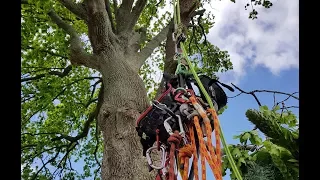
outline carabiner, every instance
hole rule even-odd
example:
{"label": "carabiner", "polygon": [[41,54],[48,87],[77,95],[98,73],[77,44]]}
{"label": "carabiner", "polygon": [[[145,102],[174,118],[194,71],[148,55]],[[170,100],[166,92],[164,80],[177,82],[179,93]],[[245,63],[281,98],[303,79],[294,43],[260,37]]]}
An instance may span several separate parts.
{"label": "carabiner", "polygon": [[157,101],[158,100],[153,100],[152,103],[153,106],[168,113],[169,115],[175,117],[173,118],[177,119],[176,115],[172,112],[173,111],[169,109],[166,105],[167,104],[163,104]]}
{"label": "carabiner", "polygon": [[[172,135],[173,133],[173,131],[169,123],[167,122],[173,118],[173,116],[172,118],[171,116],[167,118],[164,122],[164,126],[167,132],[168,133],[170,134],[168,135]],[[180,135],[185,134],[185,133],[182,122],[180,115],[176,115],[178,118],[178,120],[180,131],[179,133]]]}
{"label": "carabiner", "polygon": [[[179,135],[181,135],[183,140],[186,145],[187,142],[187,138],[186,140],[185,132],[182,121],[180,115],[176,115],[178,118],[179,129],[180,129]],[[173,134],[173,131],[169,123],[167,122],[173,118],[171,117],[170,117],[166,119],[163,124],[168,134],[171,135]]]}
{"label": "carabiner", "polygon": [[[194,91],[191,89],[187,89],[182,92],[179,92],[174,96],[174,100],[179,102],[182,103],[191,103],[191,101],[184,95],[191,96],[195,96]],[[177,88],[176,92],[178,90]]]}
{"label": "carabiner", "polygon": [[155,146],[150,147],[146,152],[146,156],[148,164],[148,165],[154,169],[160,170],[164,168],[165,167],[166,155],[165,147],[162,144],[160,147],[160,151],[162,151],[161,162],[160,166],[159,167],[154,165],[153,164],[152,160],[150,156],[150,152],[155,149],[157,149],[157,147]]}

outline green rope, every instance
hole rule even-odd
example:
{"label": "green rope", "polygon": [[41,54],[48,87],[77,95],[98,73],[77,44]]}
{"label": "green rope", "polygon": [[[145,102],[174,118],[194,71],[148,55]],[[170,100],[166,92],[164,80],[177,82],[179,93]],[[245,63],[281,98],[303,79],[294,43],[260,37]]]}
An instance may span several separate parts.
{"label": "green rope", "polygon": [[[210,108],[214,109],[214,106],[211,99],[209,95],[205,89],[196,72],[187,54],[186,55],[186,50],[183,42],[180,42],[180,46],[182,50],[182,53],[185,58],[192,73],[196,81],[197,82],[202,93],[204,94],[205,98],[209,104]],[[224,146],[227,157],[231,165],[233,172],[234,170],[235,175],[238,180],[242,180],[242,178],[236,165],[228,147],[225,139],[223,133],[222,128],[219,121],[218,120],[219,125],[220,133],[223,146]],[[176,1],[177,7],[177,11],[173,12],[175,13],[174,18],[177,17],[177,23],[179,23],[181,22],[180,17],[180,13],[179,8],[180,10],[179,1],[180,0],[173,0]]]}

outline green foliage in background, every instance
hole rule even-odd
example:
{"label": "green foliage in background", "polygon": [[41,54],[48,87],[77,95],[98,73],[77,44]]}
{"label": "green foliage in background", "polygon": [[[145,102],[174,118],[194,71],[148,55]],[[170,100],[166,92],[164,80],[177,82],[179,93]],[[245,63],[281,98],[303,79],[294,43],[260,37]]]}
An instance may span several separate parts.
{"label": "green foliage in background", "polygon": [[[298,140],[299,136],[298,121],[296,116],[290,111],[283,112],[278,105],[271,109],[266,106],[261,106],[259,110],[251,109],[247,110],[246,115],[249,121],[253,123],[267,138],[264,140],[260,137],[257,130],[248,131],[234,137],[240,141],[240,145],[230,145],[229,147],[240,171],[245,180],[295,180],[299,179],[299,147]],[[227,169],[230,169],[231,173],[231,178],[235,180],[235,178],[227,158],[223,156],[223,166],[224,176]]]}

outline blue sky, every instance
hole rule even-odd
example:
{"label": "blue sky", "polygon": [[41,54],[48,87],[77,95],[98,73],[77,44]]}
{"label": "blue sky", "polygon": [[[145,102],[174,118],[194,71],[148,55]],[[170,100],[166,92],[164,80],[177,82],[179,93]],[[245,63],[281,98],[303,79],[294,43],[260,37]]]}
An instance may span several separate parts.
{"label": "blue sky", "polygon": [[[248,19],[249,11],[244,10],[245,1],[237,1],[237,3],[230,3],[230,1],[223,1],[213,0],[210,7],[212,12],[215,16],[215,24],[208,34],[209,41],[220,48],[229,52],[234,69],[225,73],[219,74],[220,79],[224,82],[233,83],[245,91],[250,91],[258,89],[273,90],[291,93],[299,91],[299,3],[297,0],[272,1],[274,6],[269,9],[264,9],[255,7],[258,12],[258,19],[254,20]],[[248,121],[245,115],[246,110],[250,108],[259,108],[255,100],[251,95],[243,94],[235,98],[229,99],[228,108],[219,118],[226,140],[228,144],[239,143],[238,141],[233,139],[233,136],[239,134],[244,131],[253,129],[254,126]],[[261,103],[269,107],[273,107],[273,94],[269,93],[256,93]],[[299,106],[299,102],[294,99],[287,101],[287,106]],[[233,93],[226,89],[227,96],[233,96],[237,94],[237,90]],[[283,100],[287,96],[277,95],[276,100]],[[211,173],[207,172],[208,179],[214,179]],[[298,109],[293,109],[294,113],[298,116]],[[227,175],[222,179],[227,180],[231,178]]]}
{"label": "blue sky", "polygon": [[[244,77],[240,80],[237,86],[246,91],[250,91],[258,89],[275,90],[284,92],[291,93],[299,91],[299,74],[298,69],[292,69],[280,72],[278,76],[273,75],[267,68],[263,67],[258,67],[248,71]],[[240,141],[233,139],[233,135],[237,135],[244,131],[252,130],[254,126],[248,121],[245,115],[246,110],[251,108],[253,109],[257,109],[258,105],[254,98],[250,95],[242,94],[242,95],[228,100],[228,109],[221,115],[219,117],[220,122],[223,129],[226,140],[228,144],[236,144]],[[270,107],[273,106],[273,93],[256,93],[261,103]],[[299,102],[296,100],[288,100],[287,105],[293,106],[291,105],[299,106]],[[280,95],[276,95],[276,100],[280,101],[286,98],[286,96]],[[236,91],[233,93],[226,90],[226,93],[230,96],[236,95],[238,91]],[[211,173],[208,172],[207,176],[209,180],[210,179],[214,179]],[[298,115],[298,109],[293,109],[296,115]],[[222,179],[229,180],[230,176],[226,176]]]}

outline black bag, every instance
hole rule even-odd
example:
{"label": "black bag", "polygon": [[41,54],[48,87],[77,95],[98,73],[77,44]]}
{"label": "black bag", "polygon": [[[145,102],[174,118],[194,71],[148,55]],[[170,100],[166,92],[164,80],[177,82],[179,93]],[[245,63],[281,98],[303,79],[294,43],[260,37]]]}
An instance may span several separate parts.
{"label": "black bag", "polygon": [[[152,105],[148,109],[143,112],[137,120],[136,125],[136,129],[140,137],[140,141],[143,147],[143,156],[147,155],[146,154],[147,149],[153,146],[153,145],[156,140],[156,134],[157,128],[159,131],[159,139],[162,143],[166,143],[166,141],[169,136],[169,135],[163,125],[165,120],[171,116],[165,110],[161,109],[158,108]],[[173,101],[171,94],[172,87],[170,83],[167,89],[157,100],[159,102],[166,105],[170,110],[174,111],[174,110],[178,108],[172,103]],[[173,130],[176,129],[177,125],[172,121],[168,121]]]}
{"label": "black bag", "polygon": [[[215,79],[211,79],[211,78],[205,75],[200,75],[199,78],[203,85],[206,90],[213,101],[217,103],[218,109],[219,110],[224,107],[227,103],[227,96],[224,91],[219,84],[233,92],[234,92],[234,89],[231,87],[223,83],[222,83]],[[208,103],[203,93],[200,91],[201,97],[206,103]],[[199,85],[195,82],[199,89],[200,90],[200,89]]]}

